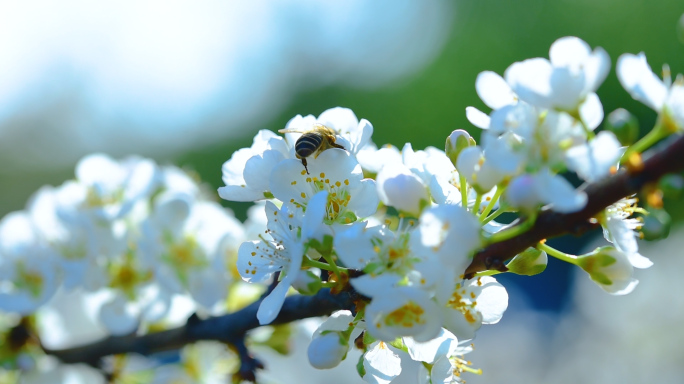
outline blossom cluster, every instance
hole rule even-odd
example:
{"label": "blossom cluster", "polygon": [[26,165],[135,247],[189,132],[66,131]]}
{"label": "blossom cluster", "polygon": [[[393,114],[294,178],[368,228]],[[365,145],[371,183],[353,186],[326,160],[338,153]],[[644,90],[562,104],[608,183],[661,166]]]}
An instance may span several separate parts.
{"label": "blossom cluster", "polygon": [[[7,214],[0,223],[0,313],[26,317],[36,314],[42,347],[62,348],[109,335],[126,335],[148,329],[181,325],[193,313],[219,314],[227,312],[227,296],[237,284],[244,285],[235,269],[237,249],[244,240],[257,237],[266,224],[262,212],[253,210],[247,223],[243,224],[234,217],[231,211],[223,207],[191,173],[172,166],[161,166],[149,159],[131,157],[118,161],[100,153],[84,157],[77,165],[75,178],[57,187],[45,186],[32,196],[25,210]],[[13,364],[18,364],[24,351],[5,351]],[[39,355],[27,353],[34,358]]]}
{"label": "blossom cluster", "polygon": [[[243,243],[238,252],[238,271],[247,282],[267,282],[276,277],[278,283],[260,305],[258,317],[262,325],[274,321],[289,290],[309,295],[324,286],[336,290],[352,288],[364,297],[353,312],[336,313],[318,329],[309,348],[310,363],[319,368],[331,368],[344,359],[353,341],[365,351],[359,373],[369,383],[389,382],[418,367],[421,382],[457,382],[459,373],[473,369],[456,362],[481,325],[498,323],[507,307],[507,292],[492,276],[499,271],[484,271],[469,280],[463,278],[476,250],[510,236],[507,226],[494,220],[503,212],[516,212],[531,223],[542,206],[564,213],[583,209],[588,196],[561,175],[570,171],[586,182],[596,182],[616,172],[625,149],[611,130],[595,132],[604,119],[603,107],[596,92],[610,70],[610,58],[602,48],[593,49],[577,37],[565,37],[551,45],[550,59],[536,58],[512,64],[502,76],[488,70],[477,77],[476,88],[489,113],[468,106],[465,113],[472,124],[483,129],[479,145],[466,131],[456,130],[447,137],[445,150],[432,147],[415,151],[409,142],[399,149],[391,145],[377,146],[372,140],[373,125],[346,108],[333,108],[316,116],[295,116],[281,131],[284,137],[269,131],[258,132],[251,147],[238,150],[223,166],[224,187],[218,188],[221,198],[236,201],[267,200],[268,231],[259,240]],[[606,208],[597,218],[610,245],[581,256],[568,255],[541,243],[515,257],[508,265],[509,272],[531,275],[543,271],[549,254],[583,268],[598,285],[611,294],[626,294],[634,289],[633,268],[647,268],[653,263],[638,252],[637,236],[642,223],[631,215],[645,212],[632,196]],[[659,120],[673,131],[682,130],[680,82],[658,82],[641,56],[623,55],[618,62],[618,75],[629,92],[661,113]],[[322,146],[304,146],[316,135]]]}
{"label": "blossom cluster", "polygon": [[[562,176],[570,171],[589,184],[614,174],[621,162],[668,134],[684,131],[684,80],[657,79],[642,55],[622,54],[617,63],[618,78],[629,93],[659,113],[655,128],[642,140],[629,147],[611,130],[596,131],[605,116],[596,92],[612,67],[607,53],[575,37],[565,37],[552,44],[549,56],[513,63],[502,76],[486,70],[477,77],[476,91],[490,112],[468,107],[465,114],[473,125],[482,129],[479,143],[464,129],[447,133],[444,150],[432,147],[416,151],[411,144],[377,146],[372,140],[374,125],[345,108],[332,108],[317,116],[295,116],[278,132],[258,131],[251,147],[238,150],[222,166],[221,199],[255,203],[244,225],[212,198],[210,193],[188,172],[135,156],[119,161],[101,154],[87,156],[76,165],[76,177],[60,186],[41,188],[30,200],[25,210],[7,214],[0,222],[0,312],[27,317],[37,312],[39,323],[62,316],[66,325],[72,313],[60,313],[60,302],[81,299],[103,334],[122,335],[162,328],[195,312],[214,315],[229,312],[229,295],[255,283],[268,284],[256,316],[262,326],[276,321],[288,294],[311,295],[328,288],[332,294],[353,290],[358,298],[354,308],[333,313],[315,332],[308,350],[309,362],[318,369],[337,367],[353,347],[364,351],[357,372],[368,383],[410,382],[455,383],[463,372],[477,373],[462,356],[470,352],[479,327],[499,322],[508,306],[508,291],[492,277],[504,270],[525,276],[543,272],[549,255],[581,267],[606,292],[626,295],[637,286],[632,269],[651,267],[651,261],[639,253],[637,240],[642,223],[632,215],[645,213],[635,197],[627,197],[606,208],[595,217],[610,245],[575,257],[540,243],[514,257],[506,266],[465,276],[475,254],[486,246],[510,238],[530,227],[496,222],[502,213],[514,213],[531,225],[542,207],[565,213],[583,210],[588,196]],[[225,379],[234,356],[221,344],[206,343],[185,347],[180,365],[156,369],[146,382],[160,383],[182,376],[194,383]],[[70,333],[63,335],[42,334],[42,346],[71,344]],[[154,364],[142,358],[138,372],[149,372]],[[12,363],[26,369],[17,355]]]}

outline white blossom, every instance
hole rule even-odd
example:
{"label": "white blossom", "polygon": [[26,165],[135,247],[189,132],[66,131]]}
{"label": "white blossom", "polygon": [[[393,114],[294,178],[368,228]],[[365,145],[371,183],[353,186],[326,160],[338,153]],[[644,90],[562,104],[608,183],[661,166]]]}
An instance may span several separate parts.
{"label": "white blossom", "polygon": [[294,158],[290,148],[283,138],[268,130],[260,130],[255,137],[251,147],[238,150],[222,165],[222,178],[225,186],[218,189],[219,196],[226,200],[237,201],[255,201],[267,198],[270,193],[268,181],[271,170],[281,161],[287,158]]}
{"label": "white blossom", "polygon": [[520,99],[538,107],[573,112],[581,116],[582,120],[592,129],[599,125],[603,117],[603,111],[599,100],[595,92],[606,77],[610,68],[610,59],[605,51],[599,47],[592,51],[587,43],[576,37],[564,37],[554,42],[550,48],[549,59],[535,58],[515,63],[508,68],[505,73],[506,82]]}
{"label": "white blossom", "polygon": [[41,242],[27,213],[23,211],[17,211],[9,214],[0,220],[0,309],[5,311],[28,315],[50,299],[56,292],[60,282],[56,262],[56,256],[51,249]]}
{"label": "white blossom", "polygon": [[257,313],[258,318],[261,324],[267,324],[273,321],[278,314],[283,304],[287,291],[297,278],[303,261],[307,241],[321,235],[319,228],[326,213],[325,207],[327,203],[328,193],[323,191],[314,196],[308,204],[306,217],[304,217],[302,209],[292,204],[286,204],[279,209],[271,202],[266,203],[266,212],[268,219],[268,233],[272,239],[261,238],[263,240],[242,243],[238,251],[238,270],[243,279],[248,282],[262,282],[267,280],[276,272],[280,272],[285,275],[278,284],[262,302]]}
{"label": "white blossom", "polygon": [[303,207],[307,207],[310,199],[320,191],[328,191],[325,209],[325,220],[329,223],[336,222],[346,224],[371,215],[375,213],[379,201],[374,180],[364,178],[361,168],[356,159],[344,150],[333,148],[325,151],[316,159],[310,160],[308,166],[310,174],[307,174],[299,160],[293,159],[283,161],[276,166],[270,176],[270,185],[274,196],[281,201]]}
{"label": "white blossom", "polygon": [[366,308],[366,321],[368,332],[377,339],[389,342],[401,336],[411,336],[418,341],[426,341],[432,339],[438,334],[441,327],[441,318],[437,304],[432,301],[427,293],[417,288],[404,286],[376,291],[371,302]]}
{"label": "white blossom", "polygon": [[673,83],[669,76],[669,68],[664,80],[660,80],[653,72],[648,64],[644,52],[637,55],[629,54],[622,54],[618,60],[616,70],[618,78],[625,89],[635,99],[640,101],[659,113],[662,123],[672,132],[684,130],[684,79],[679,75]]}
{"label": "white blossom", "polygon": [[569,169],[574,171],[584,180],[590,182],[594,182],[606,177],[611,174],[611,171],[616,171],[616,167],[619,159],[622,154],[621,146],[614,133],[607,131],[602,131],[593,139],[587,143],[572,147],[566,152],[566,162]]}
{"label": "white blossom", "polygon": [[504,287],[499,284],[493,277],[489,276],[480,277],[463,282],[451,273],[445,273],[436,294],[436,298],[442,312],[443,325],[442,326],[462,340],[471,339],[475,336],[475,331],[480,328],[482,324],[495,324],[500,320],[508,306],[508,295]]}
{"label": "white blossom", "polygon": [[430,200],[427,189],[420,178],[412,173],[407,167],[402,164],[391,164],[382,168],[377,177],[377,186],[380,199],[384,204],[394,207],[401,211],[417,216],[419,215],[422,208],[428,205]]}

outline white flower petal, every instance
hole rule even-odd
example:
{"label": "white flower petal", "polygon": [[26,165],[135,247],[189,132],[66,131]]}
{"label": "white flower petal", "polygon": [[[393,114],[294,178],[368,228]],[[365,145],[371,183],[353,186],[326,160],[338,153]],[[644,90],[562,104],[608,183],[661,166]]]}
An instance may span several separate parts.
{"label": "white flower petal", "polygon": [[525,60],[521,62],[517,62],[508,67],[504,76],[507,82],[520,99],[532,105],[543,108],[552,108],[551,98],[554,90],[551,85],[551,77],[553,73],[553,67],[548,60],[541,58],[534,58]]}
{"label": "white flower petal", "polygon": [[332,332],[324,335],[313,338],[307,349],[308,360],[313,367],[319,369],[330,369],[339,365],[346,355],[349,348],[347,344],[342,344],[340,340],[340,335],[336,332]]}
{"label": "white flower petal", "polygon": [[466,116],[470,123],[477,127],[484,129],[489,129],[491,119],[487,114],[481,111],[474,107],[468,106],[470,107],[466,107]]}
{"label": "white flower petal", "polygon": [[434,363],[439,357],[452,355],[458,345],[458,341],[455,335],[445,329],[441,329],[439,335],[429,341],[423,342],[418,342],[410,337],[406,337],[403,339],[405,344],[412,359],[430,364]]}
{"label": "white flower petal", "polygon": [[222,179],[225,185],[241,185],[245,183],[243,176],[243,173],[246,163],[254,154],[251,148],[242,148],[232,154],[231,158],[222,164]]}
{"label": "white flower petal", "polygon": [[550,204],[555,211],[563,213],[575,212],[581,209],[586,205],[587,199],[586,192],[576,190],[569,182],[559,175],[552,175],[547,171],[543,171],[535,176],[536,188],[537,193],[545,203]]}
{"label": "white flower petal", "polygon": [[615,168],[622,153],[621,146],[614,133],[607,131],[601,131],[595,138],[586,144],[570,148],[566,152],[566,163],[569,169],[573,170],[583,179],[590,182],[594,182],[606,177],[611,174],[611,169]]}
{"label": "white flower petal", "polygon": [[218,188],[218,193],[221,198],[229,201],[244,202],[253,202],[259,200],[265,199],[263,191],[247,187],[243,185],[228,185]]}
{"label": "white flower petal", "polygon": [[373,275],[364,275],[351,279],[350,283],[354,289],[365,296],[372,297],[384,291],[391,290],[400,280],[400,276],[394,274],[384,273],[385,274]]}
{"label": "white flower petal", "polygon": [[645,54],[642,51],[639,55],[627,54],[621,55],[618,59],[616,70],[618,78],[625,89],[633,98],[644,103],[655,111],[660,112],[665,102],[667,95],[667,88],[663,82],[652,71],[646,60]]}
{"label": "white flower petal", "polygon": [[269,257],[270,253],[263,253],[261,248],[266,247],[265,243],[258,241],[243,242],[238,251],[237,267],[238,271],[243,279],[248,282],[261,282],[267,280],[273,273],[283,269],[282,263],[275,263],[273,259]]}
{"label": "white flower petal", "polygon": [[576,37],[569,36],[560,38],[554,42],[551,46],[549,53],[550,62],[556,67],[566,67],[564,66],[576,67],[584,63],[589,58],[591,51],[590,46],[582,40]]}
{"label": "white flower petal", "polygon": [[320,114],[317,120],[320,123],[334,130],[341,135],[343,134],[357,131],[359,124],[358,119],[352,110],[348,108],[336,107],[327,110]]}
{"label": "white flower petal", "polygon": [[311,198],[307,206],[306,214],[303,218],[301,230],[302,239],[308,240],[314,238],[320,227],[326,214],[325,208],[327,203],[328,195],[328,191],[320,191]]}
{"label": "white flower petal", "polygon": [[430,201],[427,190],[421,179],[412,173],[407,167],[402,164],[391,164],[384,167],[377,176],[377,188],[380,199],[385,205],[392,206],[401,211],[415,215],[419,215],[421,208]]}
{"label": "white flower petal", "polygon": [[373,215],[377,210],[379,199],[375,180],[369,179],[363,179],[360,183],[360,187],[355,190],[347,206],[347,209],[355,213],[360,218],[364,218]]}
{"label": "white flower petal", "polygon": [[484,71],[477,75],[476,84],[476,90],[478,95],[487,106],[493,109],[498,109],[508,105],[516,103],[517,99],[510,87],[502,77],[494,72],[490,71]]}
{"label": "white flower petal", "polygon": [[362,270],[369,263],[377,258],[377,254],[371,241],[375,236],[380,236],[380,227],[376,227],[366,228],[366,222],[357,222],[348,227],[344,231],[338,232],[334,238],[334,244],[339,258],[345,267],[355,269]]}
{"label": "white flower petal", "polygon": [[266,325],[271,323],[278,315],[284,303],[285,297],[291,285],[290,282],[291,278],[287,277],[296,275],[294,273],[287,276],[277,284],[268,296],[263,299],[257,312],[257,317],[260,325]]}
{"label": "white flower petal", "polygon": [[579,111],[580,117],[584,123],[588,126],[589,129],[593,130],[599,126],[603,120],[604,114],[603,108],[599,98],[594,92],[588,94],[584,101],[579,107]]}
{"label": "white flower petal", "polygon": [[391,347],[383,342],[379,341],[370,346],[369,351],[365,353],[363,359],[363,364],[366,374],[362,379],[371,384],[388,384],[401,373],[401,369],[400,358],[396,353],[392,351]]}
{"label": "white flower petal", "polygon": [[483,324],[495,324],[501,319],[508,306],[508,294],[505,288],[491,276],[483,276],[475,283],[471,284],[472,290],[475,294],[477,303],[476,308],[482,315],[482,320]]}
{"label": "white flower petal", "polygon": [[610,71],[611,63],[610,57],[606,51],[600,47],[597,47],[584,64],[586,86],[585,87],[586,91],[595,92],[605,79]]}
{"label": "white flower petal", "polygon": [[137,329],[139,322],[138,318],[139,314],[137,310],[133,304],[126,301],[126,299],[122,296],[117,295],[113,299],[106,303],[100,308],[99,317],[100,321],[108,330],[111,335],[125,335],[135,331]]}
{"label": "white flower petal", "polygon": [[277,164],[285,159],[282,153],[275,150],[267,150],[252,157],[246,162],[243,174],[245,182],[250,188],[262,191],[269,191],[269,176]]}
{"label": "white flower petal", "polygon": [[653,263],[650,259],[638,253],[629,253],[627,257],[634,268],[645,269],[650,267],[654,264]]}

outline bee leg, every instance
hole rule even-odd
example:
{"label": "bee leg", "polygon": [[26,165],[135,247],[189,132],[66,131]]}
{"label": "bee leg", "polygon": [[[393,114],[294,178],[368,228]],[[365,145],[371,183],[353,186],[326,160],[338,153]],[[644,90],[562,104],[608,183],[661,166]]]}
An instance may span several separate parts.
{"label": "bee leg", "polygon": [[309,174],[309,171],[308,171],[306,158],[303,158],[302,156],[301,161],[302,163],[305,168],[307,174]]}
{"label": "bee leg", "polygon": [[341,149],[346,150],[343,146],[334,142],[332,142],[329,144],[333,147]]}

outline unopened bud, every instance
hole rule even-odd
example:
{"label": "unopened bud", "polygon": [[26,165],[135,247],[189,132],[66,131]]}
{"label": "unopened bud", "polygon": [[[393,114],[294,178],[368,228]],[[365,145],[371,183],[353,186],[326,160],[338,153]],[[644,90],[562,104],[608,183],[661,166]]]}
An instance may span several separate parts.
{"label": "unopened bud", "polygon": [[346,356],[349,347],[345,338],[338,332],[331,331],[316,337],[314,337],[308,347],[308,355],[309,361],[314,368],[321,369],[330,369],[336,367]]}
{"label": "unopened bud", "polygon": [[680,199],[684,190],[684,177],[679,174],[669,174],[662,177],[658,183],[659,188],[663,193],[663,197],[676,200]]}
{"label": "unopened bud", "polygon": [[633,144],[639,138],[639,123],[635,116],[625,109],[619,108],[610,113],[606,119],[605,128],[615,134],[621,145],[626,146]]}
{"label": "unopened bud", "polygon": [[404,213],[417,217],[419,216],[423,209],[429,206],[430,199],[427,188],[423,183],[420,178],[415,175],[405,166],[401,164],[391,164],[384,166],[377,176],[376,183],[378,194],[381,201],[385,204],[393,207]]}
{"label": "unopened bud", "polygon": [[666,238],[669,234],[671,223],[671,217],[666,211],[658,209],[649,209],[649,214],[643,216],[644,222],[641,231],[643,234],[645,240],[656,240]]}
{"label": "unopened bud", "polygon": [[548,262],[548,258],[546,252],[533,248],[529,248],[517,255],[507,264],[508,271],[520,275],[525,275],[530,276],[538,274],[544,271]]}
{"label": "unopened bud", "polygon": [[472,146],[477,145],[475,141],[472,137],[467,131],[460,129],[455,130],[447,137],[445,147],[445,151],[447,155],[454,165],[456,164],[458,156],[463,149]]}
{"label": "unopened bud", "polygon": [[321,289],[322,283],[319,276],[321,272],[317,269],[318,275],[311,270],[308,270],[303,273],[299,273],[296,279],[292,284],[292,287],[297,290],[300,294],[307,295],[314,295]]}
{"label": "unopened bud", "polygon": [[536,181],[532,175],[523,174],[513,179],[509,184],[505,191],[504,198],[510,205],[526,213],[530,213],[538,208],[541,204],[541,200],[536,191]]}
{"label": "unopened bud", "polygon": [[625,253],[612,247],[601,247],[586,255],[578,256],[578,265],[588,273],[591,279],[607,292],[616,295],[623,295],[631,292],[637,284],[639,282],[632,277],[633,273],[633,267]]}

